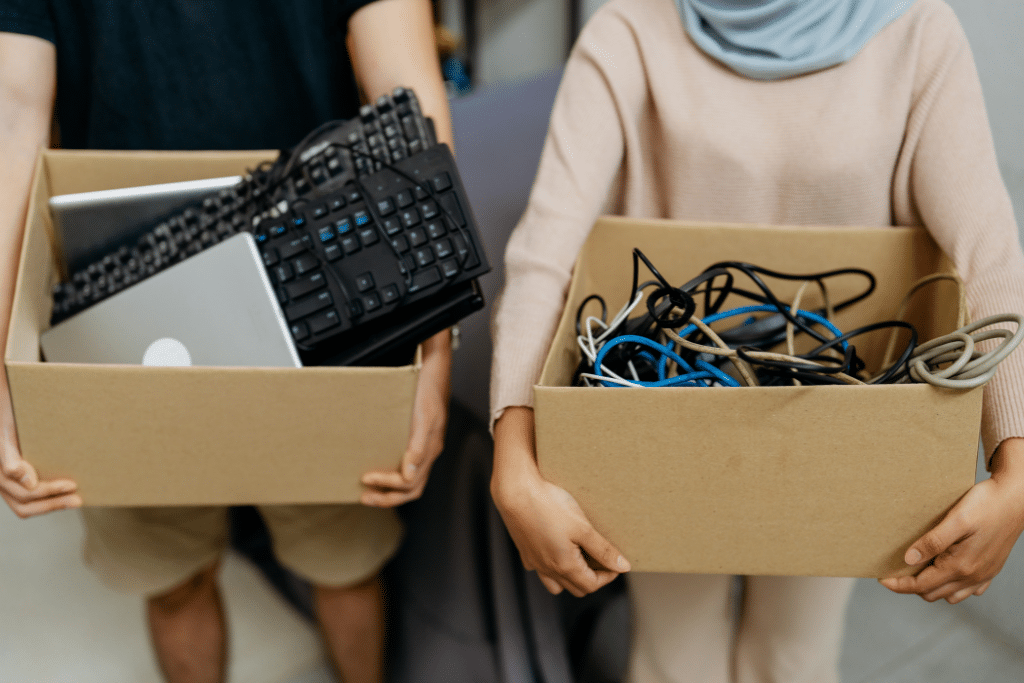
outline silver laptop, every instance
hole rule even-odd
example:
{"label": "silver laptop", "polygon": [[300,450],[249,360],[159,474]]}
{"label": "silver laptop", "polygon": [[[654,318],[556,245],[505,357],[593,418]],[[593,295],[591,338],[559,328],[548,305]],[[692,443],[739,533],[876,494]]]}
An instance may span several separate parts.
{"label": "silver laptop", "polygon": [[144,280],[58,324],[41,335],[42,350],[46,361],[93,363],[167,365],[302,367],[299,356],[251,234],[240,233]]}
{"label": "silver laptop", "polygon": [[138,237],[137,233],[152,226],[156,220],[185,205],[241,183],[240,175],[208,179],[54,196],[49,201],[54,228],[60,242],[63,257],[69,272],[73,272],[100,258],[114,248]]}

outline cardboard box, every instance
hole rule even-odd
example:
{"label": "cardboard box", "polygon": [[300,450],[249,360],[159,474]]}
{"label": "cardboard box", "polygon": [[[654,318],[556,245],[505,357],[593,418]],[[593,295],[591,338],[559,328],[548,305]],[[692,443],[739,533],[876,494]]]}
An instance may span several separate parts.
{"label": "cardboard box", "polygon": [[353,367],[267,368],[164,368],[135,366],[40,363],[38,336],[48,326],[52,303],[49,292],[56,278],[47,201],[51,195],[233,175],[276,156],[276,152],[125,152],[44,151],[37,166],[29,204],[5,359],[22,453],[46,477],[71,477],[78,482],[85,505],[142,505],[352,502],[361,495],[360,475],[373,468],[397,467],[405,450],[419,365],[385,368]]}
{"label": "cardboard box", "polygon": [[[926,274],[952,268],[926,232],[920,229],[798,228],[699,224],[606,217],[598,220],[577,261],[567,302],[538,385],[534,388],[537,452],[542,475],[572,492],[597,529],[626,555],[635,571],[879,577],[908,572],[902,558],[909,545],[932,526],[974,482],[980,426],[981,389],[961,393],[920,385],[718,388],[569,388],[580,354],[575,342],[575,313],[583,298],[594,292],[604,296],[611,316],[628,299],[632,276],[632,248],[639,247],[671,282],[683,283],[717,261],[745,261],[784,272],[805,273],[844,267],[865,267],[878,277],[876,293],[837,315],[840,330],[892,317],[911,284]],[[956,288],[947,282],[920,293],[908,317],[924,340],[955,329]],[[858,353],[877,368],[888,334],[856,340]],[[834,301],[860,289],[864,280],[851,279],[829,287]],[[796,288],[771,280],[772,287],[786,302]]]}

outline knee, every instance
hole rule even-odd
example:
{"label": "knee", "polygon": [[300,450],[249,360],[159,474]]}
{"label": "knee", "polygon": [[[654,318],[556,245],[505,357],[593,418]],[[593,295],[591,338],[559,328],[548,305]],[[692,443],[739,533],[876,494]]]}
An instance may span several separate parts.
{"label": "knee", "polygon": [[216,585],[219,563],[214,563],[198,572],[181,583],[162,593],[148,597],[148,603],[151,609],[164,613],[176,613],[206,596],[216,592]]}

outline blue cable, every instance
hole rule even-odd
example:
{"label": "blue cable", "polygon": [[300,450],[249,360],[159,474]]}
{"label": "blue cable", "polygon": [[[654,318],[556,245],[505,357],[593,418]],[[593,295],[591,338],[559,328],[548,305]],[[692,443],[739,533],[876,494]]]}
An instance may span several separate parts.
{"label": "blue cable", "polygon": [[[648,338],[637,335],[624,335],[613,338],[604,344],[597,354],[594,365],[594,374],[602,376],[603,359],[612,347],[625,343],[636,343],[660,353],[660,360],[648,352],[639,352],[640,356],[657,363],[659,380],[651,382],[630,380],[634,385],[646,387],[684,386],[709,386],[704,380],[714,380],[731,387],[740,387],[739,382],[711,364],[699,359],[695,363],[701,370],[695,370],[669,346],[660,344]],[[775,306],[757,305],[737,308],[714,314],[703,319],[704,324],[708,324],[739,315],[760,312],[777,313],[779,309]],[[798,309],[794,315],[822,325],[837,337],[843,337],[842,332],[826,319],[814,313]],[[667,378],[667,364],[670,359],[686,372],[676,377]],[[691,324],[681,330],[677,335],[684,337],[697,330],[697,325]],[[602,381],[603,386],[622,386],[614,383]],[[849,344],[844,340],[840,343],[844,352]]]}

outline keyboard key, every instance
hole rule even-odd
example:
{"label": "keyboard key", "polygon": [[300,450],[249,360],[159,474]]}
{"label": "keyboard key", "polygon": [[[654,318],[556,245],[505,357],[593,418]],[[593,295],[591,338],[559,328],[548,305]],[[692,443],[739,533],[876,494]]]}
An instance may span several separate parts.
{"label": "keyboard key", "polygon": [[400,272],[403,274],[416,270],[417,268],[415,260],[412,254],[405,254],[400,262]]}
{"label": "keyboard key", "polygon": [[294,184],[295,190],[297,194],[305,194],[310,190],[310,186],[308,182],[305,178],[300,176],[301,177],[297,178]]}
{"label": "keyboard key", "polygon": [[345,207],[346,203],[344,199],[339,197],[332,200],[329,206],[331,212],[335,212]]}
{"label": "keyboard key", "polygon": [[433,248],[436,255],[439,259],[445,259],[453,254],[452,246],[449,240],[445,239],[434,244]]}
{"label": "keyboard key", "polygon": [[446,217],[455,221],[457,225],[462,226],[466,225],[465,219],[460,207],[459,202],[454,193],[448,193],[441,196],[440,202],[445,211]]}
{"label": "keyboard key", "polygon": [[382,222],[382,226],[385,232],[390,236],[392,236],[398,233],[402,230],[402,226],[397,218],[385,218]]}
{"label": "keyboard key", "polygon": [[310,170],[310,175],[315,185],[322,185],[328,178],[326,171],[322,165],[318,164]]}
{"label": "keyboard key", "polygon": [[294,276],[294,272],[291,265],[287,263],[283,263],[275,268],[274,272],[277,277],[277,280],[282,283],[290,281]]}
{"label": "keyboard key", "polygon": [[358,239],[355,235],[350,235],[341,239],[341,245],[346,254],[352,254],[356,252],[361,248]]}
{"label": "keyboard key", "polygon": [[439,215],[437,204],[431,200],[420,205],[420,211],[424,220],[431,220]]}
{"label": "keyboard key", "polygon": [[431,239],[438,239],[442,237],[446,234],[443,219],[438,219],[430,222],[426,227],[427,233]]}
{"label": "keyboard key", "polygon": [[362,297],[363,303],[367,312],[373,311],[381,307],[381,302],[379,297],[375,292]]}
{"label": "keyboard key", "polygon": [[372,274],[370,272],[366,272],[356,277],[355,279],[357,290],[362,293],[370,290],[374,288],[375,284]]}
{"label": "keyboard key", "polygon": [[308,337],[310,333],[306,323],[301,321],[291,325],[291,334],[295,340],[300,342]]}
{"label": "keyboard key", "polygon": [[399,299],[400,295],[399,291],[396,285],[392,284],[383,288],[381,292],[382,299],[384,303],[388,304],[396,302]]}
{"label": "keyboard key", "polygon": [[300,279],[293,283],[287,285],[285,289],[291,299],[297,299],[326,285],[325,277],[323,272],[317,272]]}
{"label": "keyboard key", "polygon": [[353,187],[347,187],[346,190],[346,199],[350,204],[360,202],[362,199],[362,195],[358,190]]}
{"label": "keyboard key", "polygon": [[431,182],[435,191],[439,193],[449,189],[452,185],[450,177],[448,173],[444,172],[433,178]]}
{"label": "keyboard key", "polygon": [[403,224],[406,228],[410,228],[416,225],[420,222],[420,217],[418,211],[414,207],[403,211],[400,215]]}
{"label": "keyboard key", "polygon": [[281,259],[289,259],[296,255],[306,251],[306,243],[300,238],[296,238],[284,244],[279,247]]}
{"label": "keyboard key", "polygon": [[422,201],[428,198],[428,194],[424,188],[420,186],[416,186],[414,189],[414,195],[417,201]]}
{"label": "keyboard key", "polygon": [[441,262],[440,266],[444,277],[450,279],[459,274],[459,268],[457,262],[453,259],[449,259]]}
{"label": "keyboard key", "polygon": [[304,216],[299,215],[292,218],[291,225],[295,228],[301,228],[306,224],[306,220]]}
{"label": "keyboard key", "polygon": [[378,242],[379,238],[377,230],[373,226],[365,228],[358,233],[363,245],[368,247]]}
{"label": "keyboard key", "polygon": [[335,239],[336,236],[333,230],[329,227],[324,227],[319,230],[318,233],[319,238],[322,243],[325,243]]}
{"label": "keyboard key", "polygon": [[344,218],[337,220],[334,225],[336,230],[339,235],[344,235],[352,230],[353,226],[350,217],[344,217]]}
{"label": "keyboard key", "polygon": [[412,278],[412,283],[408,291],[412,294],[435,285],[441,281],[441,276],[436,267],[431,267],[414,274]]}
{"label": "keyboard key", "polygon": [[465,241],[461,235],[455,235],[453,238],[455,251],[459,262],[463,268],[468,269],[475,267],[479,263],[475,254],[468,248]]}
{"label": "keyboard key", "polygon": [[268,230],[268,232],[271,236],[276,237],[282,235],[286,232],[286,226],[282,224],[277,224],[272,226]]}
{"label": "keyboard key", "polygon": [[329,159],[326,165],[328,172],[332,177],[340,174],[343,169],[343,165],[337,157]]}
{"label": "keyboard key", "polygon": [[364,211],[358,211],[353,214],[353,218],[356,226],[363,226],[367,224],[370,220],[368,214]]}
{"label": "keyboard key", "polygon": [[409,250],[410,246],[405,236],[400,235],[391,239],[391,244],[394,250],[401,253]]}
{"label": "keyboard key", "polygon": [[265,267],[269,268],[278,263],[279,259],[277,250],[273,247],[269,247],[262,253],[263,260]]}
{"label": "keyboard key", "polygon": [[377,206],[380,217],[387,216],[395,211],[395,206],[391,198],[389,197],[377,202]]}
{"label": "keyboard key", "polygon": [[304,318],[311,314],[329,306],[333,303],[329,291],[323,291],[319,293],[286,307],[285,312],[286,316],[289,321],[294,321],[300,318]]}
{"label": "keyboard key", "polygon": [[425,267],[434,262],[434,255],[430,248],[424,248],[416,251],[415,256],[418,266]]}
{"label": "keyboard key", "polygon": [[325,255],[328,261],[335,261],[342,257],[342,251],[341,247],[337,244],[328,245],[324,250]]}
{"label": "keyboard key", "polygon": [[332,308],[315,316],[308,320],[309,326],[313,334],[318,334],[335,326],[340,324],[340,319],[336,309]]}
{"label": "keyboard key", "polygon": [[292,261],[295,271],[297,275],[303,275],[310,272],[318,267],[319,263],[317,259],[311,254],[306,254],[297,258]]}
{"label": "keyboard key", "polygon": [[322,218],[324,216],[328,213],[328,209],[326,205],[319,205],[313,209],[313,218],[316,219]]}
{"label": "keyboard key", "polygon": [[406,138],[412,140],[418,138],[419,134],[418,128],[417,128],[414,117],[410,114],[403,117],[401,120],[402,127]]}
{"label": "keyboard key", "polygon": [[404,190],[397,193],[395,197],[398,207],[402,209],[409,207],[414,203],[414,199],[410,190]]}
{"label": "keyboard key", "polygon": [[414,247],[418,247],[426,243],[428,240],[426,232],[421,228],[418,228],[408,231],[408,237],[412,246]]}

